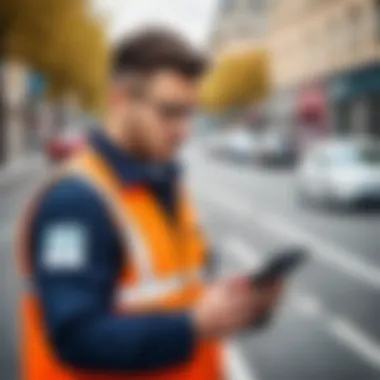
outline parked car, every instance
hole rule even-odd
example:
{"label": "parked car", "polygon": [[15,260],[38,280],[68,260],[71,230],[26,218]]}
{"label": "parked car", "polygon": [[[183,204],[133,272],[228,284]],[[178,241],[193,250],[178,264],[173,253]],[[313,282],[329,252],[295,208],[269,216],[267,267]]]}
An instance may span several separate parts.
{"label": "parked car", "polygon": [[76,127],[68,128],[46,142],[46,153],[48,158],[53,162],[60,162],[70,157],[77,151],[83,147],[85,143],[85,136],[82,130]]}
{"label": "parked car", "polygon": [[254,160],[257,154],[257,140],[254,135],[244,128],[236,128],[222,132],[213,138],[208,147],[209,151],[213,157],[224,159],[229,159],[233,161],[246,162]]}
{"label": "parked car", "polygon": [[297,192],[301,200],[315,203],[345,206],[358,205],[370,202],[380,203],[380,143],[372,141],[344,140],[346,141],[334,141],[320,145],[308,153],[304,159],[298,170],[297,181]]}
{"label": "parked car", "polygon": [[258,154],[260,163],[264,165],[275,166],[290,166],[294,164],[296,160],[296,151],[294,146],[290,138],[281,133],[277,131],[268,131],[263,134],[259,140],[259,152]]}

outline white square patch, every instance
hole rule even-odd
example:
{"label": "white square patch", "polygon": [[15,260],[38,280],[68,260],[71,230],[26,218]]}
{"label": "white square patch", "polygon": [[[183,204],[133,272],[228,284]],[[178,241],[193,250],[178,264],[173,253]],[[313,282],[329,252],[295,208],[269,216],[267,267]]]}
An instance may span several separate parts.
{"label": "white square patch", "polygon": [[42,259],[41,263],[44,269],[59,271],[76,271],[82,269],[86,266],[88,242],[87,231],[85,227],[77,223],[60,223],[49,226],[43,233],[42,250]]}

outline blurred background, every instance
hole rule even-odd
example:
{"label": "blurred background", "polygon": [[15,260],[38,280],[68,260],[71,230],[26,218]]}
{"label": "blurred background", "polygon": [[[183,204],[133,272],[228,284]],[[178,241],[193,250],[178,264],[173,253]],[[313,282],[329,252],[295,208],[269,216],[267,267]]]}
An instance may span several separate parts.
{"label": "blurred background", "polygon": [[17,380],[17,287],[12,239],[19,211],[40,180],[51,171],[54,163],[64,160],[83,145],[86,133],[101,120],[107,79],[109,51],[113,44],[130,30],[152,22],[168,24],[177,28],[205,50],[214,65],[200,87],[201,107],[194,119],[194,135],[182,153],[188,167],[188,181],[199,207],[202,221],[217,252],[220,275],[256,266],[273,249],[284,244],[297,242],[307,245],[311,251],[311,260],[291,282],[288,295],[271,329],[259,334],[242,336],[228,344],[227,360],[231,379],[272,380],[380,380],[380,23],[380,0],[67,0],[0,0],[0,362],[0,380]]}

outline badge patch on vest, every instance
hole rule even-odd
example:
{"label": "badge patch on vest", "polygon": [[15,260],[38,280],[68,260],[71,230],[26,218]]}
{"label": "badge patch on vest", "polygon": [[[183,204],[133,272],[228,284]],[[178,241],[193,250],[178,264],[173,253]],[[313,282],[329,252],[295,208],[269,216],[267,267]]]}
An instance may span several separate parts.
{"label": "badge patch on vest", "polygon": [[78,223],[60,223],[49,226],[43,231],[42,242],[42,247],[41,264],[44,269],[56,271],[77,271],[85,267],[87,259],[88,238],[86,228]]}

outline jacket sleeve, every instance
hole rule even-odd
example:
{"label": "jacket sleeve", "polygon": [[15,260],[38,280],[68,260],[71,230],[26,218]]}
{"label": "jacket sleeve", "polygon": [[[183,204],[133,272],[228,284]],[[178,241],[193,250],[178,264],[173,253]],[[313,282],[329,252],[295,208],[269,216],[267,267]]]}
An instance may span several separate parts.
{"label": "jacket sleeve", "polygon": [[189,359],[193,350],[193,331],[189,316],[185,313],[148,314],[139,316],[125,315],[120,316],[113,313],[112,302],[115,283],[121,264],[121,250],[112,224],[101,201],[93,191],[77,179],[66,179],[49,191],[41,203],[35,217],[32,229],[32,255],[37,293],[42,303],[43,315],[51,343],[56,354],[62,361],[75,368],[102,371],[140,371],[150,369],[158,369],[179,364]]}

